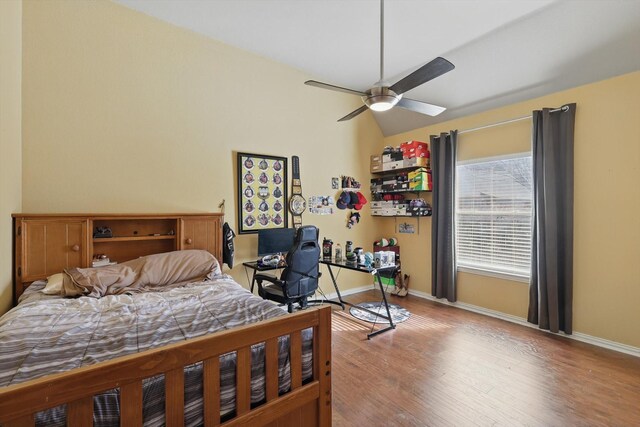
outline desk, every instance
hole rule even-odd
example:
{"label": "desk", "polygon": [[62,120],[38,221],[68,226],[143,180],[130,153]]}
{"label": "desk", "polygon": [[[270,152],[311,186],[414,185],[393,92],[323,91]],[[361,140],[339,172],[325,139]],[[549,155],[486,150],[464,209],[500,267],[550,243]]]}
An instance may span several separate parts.
{"label": "desk", "polygon": [[[359,309],[370,313],[389,321],[389,326],[367,334],[367,338],[370,339],[374,336],[390,330],[396,327],[391,317],[388,304],[379,273],[382,271],[390,271],[395,273],[397,266],[393,266],[368,269],[367,267],[358,264],[354,262],[343,261],[337,262],[333,260],[328,260],[322,259],[319,263],[326,265],[328,269],[331,278],[338,297],[338,301],[326,300],[328,301],[319,300],[316,302],[322,302],[329,303],[341,306],[343,310],[348,306],[355,307]],[[342,299],[336,279],[331,268],[332,266],[374,275],[383,297],[384,305],[386,309],[387,316],[380,314],[356,304],[353,304]]]}
{"label": "desk", "polygon": [[[245,273],[247,268],[252,269],[253,271],[251,279],[251,284],[250,289],[251,293],[253,293],[255,282],[255,277],[257,272],[273,271],[278,269],[285,268],[283,267],[278,267],[259,265],[257,261],[252,261],[250,262],[244,262],[243,265],[245,268]],[[248,274],[247,277],[248,279]]]}

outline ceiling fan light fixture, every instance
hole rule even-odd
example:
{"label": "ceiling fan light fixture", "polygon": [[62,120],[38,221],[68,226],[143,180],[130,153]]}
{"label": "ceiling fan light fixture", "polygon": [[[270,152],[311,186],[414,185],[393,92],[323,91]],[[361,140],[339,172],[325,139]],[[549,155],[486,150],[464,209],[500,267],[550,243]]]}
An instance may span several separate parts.
{"label": "ceiling fan light fixture", "polygon": [[374,87],[369,91],[367,96],[362,98],[366,106],[372,110],[378,112],[387,111],[394,107],[399,102],[403,95],[398,95],[387,87]]}

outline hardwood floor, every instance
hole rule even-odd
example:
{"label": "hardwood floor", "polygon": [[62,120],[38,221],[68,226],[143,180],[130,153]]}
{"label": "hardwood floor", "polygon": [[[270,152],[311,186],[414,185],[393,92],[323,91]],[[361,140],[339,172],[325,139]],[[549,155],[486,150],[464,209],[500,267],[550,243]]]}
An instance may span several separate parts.
{"label": "hardwood floor", "polygon": [[[339,310],[333,312],[333,426],[640,426],[640,359],[522,326],[410,296],[405,298],[390,297],[390,301],[406,308],[412,313],[409,320],[398,325],[397,329],[367,340],[366,335],[372,324],[362,322]],[[345,298],[352,302],[381,300],[380,292],[368,291]]]}

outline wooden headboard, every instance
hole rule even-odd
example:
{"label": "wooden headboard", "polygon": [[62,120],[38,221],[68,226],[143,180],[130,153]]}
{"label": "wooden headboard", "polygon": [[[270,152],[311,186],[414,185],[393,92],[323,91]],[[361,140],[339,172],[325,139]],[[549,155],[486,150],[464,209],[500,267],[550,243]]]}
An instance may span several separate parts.
{"label": "wooden headboard", "polygon": [[[208,250],[222,263],[222,233],[223,213],[189,213],[187,214],[13,214],[14,258],[14,304],[27,286],[34,281],[62,272],[64,268],[81,267],[91,267],[94,256],[104,254],[112,261],[119,263],[147,255],[177,250],[196,249]],[[98,227],[108,228],[111,232],[111,237],[94,237],[94,233]]]}

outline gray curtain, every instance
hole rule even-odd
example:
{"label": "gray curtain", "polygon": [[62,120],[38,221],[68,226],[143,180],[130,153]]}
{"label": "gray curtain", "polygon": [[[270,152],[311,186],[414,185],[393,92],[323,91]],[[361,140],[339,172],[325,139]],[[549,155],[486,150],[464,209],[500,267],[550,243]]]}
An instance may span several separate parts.
{"label": "gray curtain", "polygon": [[445,298],[451,302],[456,301],[455,249],[454,218],[455,194],[455,170],[457,131],[451,131],[450,134],[443,133],[438,136],[432,135],[430,139],[432,156],[431,162],[433,185],[432,249],[432,295],[438,298]]}
{"label": "gray curtain", "polygon": [[548,108],[533,112],[532,148],[533,152],[533,194],[534,212],[532,246],[532,264],[528,321],[553,332],[563,331],[568,334],[572,333],[573,265],[573,200],[574,170],[574,128],[576,104],[569,104],[566,111],[551,112]]}

